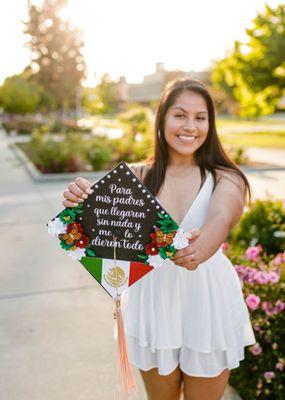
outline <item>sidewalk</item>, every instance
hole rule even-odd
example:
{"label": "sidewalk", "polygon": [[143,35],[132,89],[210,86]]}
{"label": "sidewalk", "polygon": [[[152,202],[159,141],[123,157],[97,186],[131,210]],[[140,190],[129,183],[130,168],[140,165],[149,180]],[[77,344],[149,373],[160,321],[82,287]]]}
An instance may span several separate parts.
{"label": "sidewalk", "polygon": [[[72,260],[59,250],[57,242],[48,236],[46,226],[47,221],[62,209],[61,194],[66,186],[65,182],[34,183],[7,146],[5,138],[0,133],[0,162],[1,174],[0,197],[0,229],[2,250],[1,254],[5,264],[0,270],[0,350],[1,354],[0,371],[0,386],[3,399],[14,400],[116,400],[116,350],[113,335],[114,322],[113,317],[114,303],[79,263]],[[263,193],[268,186],[273,196],[284,194],[284,171],[252,172],[248,174],[256,193]],[[146,399],[141,379],[137,370],[133,369],[139,386],[139,400]]]}
{"label": "sidewalk", "polygon": [[263,164],[283,168],[285,169],[285,150],[283,149],[273,149],[249,147],[245,149],[245,152],[248,156],[250,160]]}

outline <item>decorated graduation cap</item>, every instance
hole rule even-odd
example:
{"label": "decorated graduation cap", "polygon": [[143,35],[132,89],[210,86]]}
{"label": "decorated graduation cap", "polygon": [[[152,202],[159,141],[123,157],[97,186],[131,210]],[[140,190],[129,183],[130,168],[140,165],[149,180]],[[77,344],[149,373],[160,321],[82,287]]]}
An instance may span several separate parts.
{"label": "decorated graduation cap", "polygon": [[129,368],[126,353],[120,305],[120,294],[156,268],[163,267],[165,261],[173,256],[177,250],[186,247],[188,243],[189,234],[183,231],[146,187],[134,174],[125,162],[121,162],[98,181],[92,185],[93,193],[83,202],[72,208],[66,208],[48,222],[48,232],[53,236],[59,239],[59,244],[74,260],[78,260],[116,302],[116,315],[118,326],[118,340],[125,392],[131,392],[135,384]]}

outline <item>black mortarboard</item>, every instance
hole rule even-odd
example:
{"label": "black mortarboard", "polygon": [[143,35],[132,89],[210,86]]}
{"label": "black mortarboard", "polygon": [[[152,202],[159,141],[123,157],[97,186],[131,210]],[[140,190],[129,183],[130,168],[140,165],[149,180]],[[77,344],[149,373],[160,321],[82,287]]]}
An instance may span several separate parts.
{"label": "black mortarboard", "polygon": [[92,275],[107,291],[114,298],[123,291],[153,269],[162,265],[165,259],[169,258],[180,248],[184,247],[189,243],[182,231],[147,188],[134,174],[125,162],[121,162],[102,178],[92,185],[93,192],[84,202],[73,208],[66,208],[48,223],[49,233],[60,239],[60,245],[75,259],[79,260]]}

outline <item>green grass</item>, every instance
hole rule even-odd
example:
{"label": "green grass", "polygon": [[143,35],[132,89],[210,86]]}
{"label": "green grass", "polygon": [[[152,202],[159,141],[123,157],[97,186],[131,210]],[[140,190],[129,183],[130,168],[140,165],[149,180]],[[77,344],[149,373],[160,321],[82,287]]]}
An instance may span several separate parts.
{"label": "green grass", "polygon": [[285,126],[285,117],[284,120],[268,120],[270,119],[264,120],[251,121],[249,120],[237,120],[229,119],[229,120],[217,118],[216,123],[217,127],[227,128],[231,128],[233,127],[235,128],[239,126],[243,128],[243,129],[246,127],[250,128],[260,126],[264,127],[273,125],[276,126],[280,126],[280,129],[283,129]]}
{"label": "green grass", "polygon": [[245,147],[256,147],[279,148],[285,149],[285,130],[283,131],[254,132],[248,133],[224,133],[219,135],[223,143],[230,144],[228,145],[233,145]]}

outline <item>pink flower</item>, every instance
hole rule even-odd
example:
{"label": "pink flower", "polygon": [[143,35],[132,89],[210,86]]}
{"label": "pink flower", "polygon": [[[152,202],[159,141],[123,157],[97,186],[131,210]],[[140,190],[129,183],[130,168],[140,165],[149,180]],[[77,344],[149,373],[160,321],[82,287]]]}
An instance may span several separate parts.
{"label": "pink flower", "polygon": [[271,346],[273,350],[276,350],[278,348],[278,344],[275,342],[271,344],[273,345]]}
{"label": "pink flower", "polygon": [[[278,303],[276,307],[273,307],[273,306],[270,302],[266,302],[266,301],[262,303],[261,307],[264,312],[265,310],[266,315],[271,316],[272,316],[279,313],[279,307],[281,310],[283,302]],[[276,301],[275,305],[277,303]]]}
{"label": "pink flower", "polygon": [[281,253],[279,253],[275,256],[274,263],[274,264],[278,265],[282,263],[285,263],[285,252]]}
{"label": "pink flower", "polygon": [[246,302],[248,306],[251,310],[254,310],[258,308],[260,301],[260,300],[259,296],[253,295],[255,294],[251,294],[246,297]]}
{"label": "pink flower", "polygon": [[280,277],[279,274],[273,271],[274,272],[271,272],[267,274],[268,280],[269,281],[273,283],[277,283],[278,282]]}
{"label": "pink flower", "polygon": [[262,246],[260,245],[256,246],[252,246],[247,248],[249,249],[246,250],[246,255],[248,259],[254,261],[258,261],[260,252],[261,252],[262,248]]}
{"label": "pink flower", "polygon": [[254,284],[256,271],[255,269],[248,267],[244,267],[243,270],[240,270],[240,274],[243,280],[248,283],[250,284]]}
{"label": "pink flower", "polygon": [[280,300],[277,300],[275,303],[276,308],[278,311],[279,312],[283,311],[285,307],[285,303]]}
{"label": "pink flower", "polygon": [[249,350],[253,355],[258,355],[262,353],[262,349],[259,343],[257,341],[257,343],[250,347]]}
{"label": "pink flower", "polygon": [[243,273],[245,267],[244,266],[239,264],[235,264],[234,267],[237,273],[239,274]]}
{"label": "pink flower", "polygon": [[262,284],[266,284],[268,281],[268,274],[266,272],[262,271],[257,271],[255,274],[254,278],[257,283]]}
{"label": "pink flower", "polygon": [[270,383],[271,381],[271,379],[275,378],[276,375],[275,374],[273,371],[266,371],[264,374],[264,376],[266,380],[267,383]]}
{"label": "pink flower", "polygon": [[283,371],[283,367],[284,367],[283,363],[279,362],[277,364],[276,362],[275,368],[278,370]]}
{"label": "pink flower", "polygon": [[249,294],[246,299],[245,298],[246,303],[251,310],[256,310],[258,308],[260,301],[260,297],[259,297],[254,294]]}
{"label": "pink flower", "polygon": [[262,302],[262,303],[261,307],[263,311],[270,311],[272,307],[272,304],[269,302],[266,301]]}

